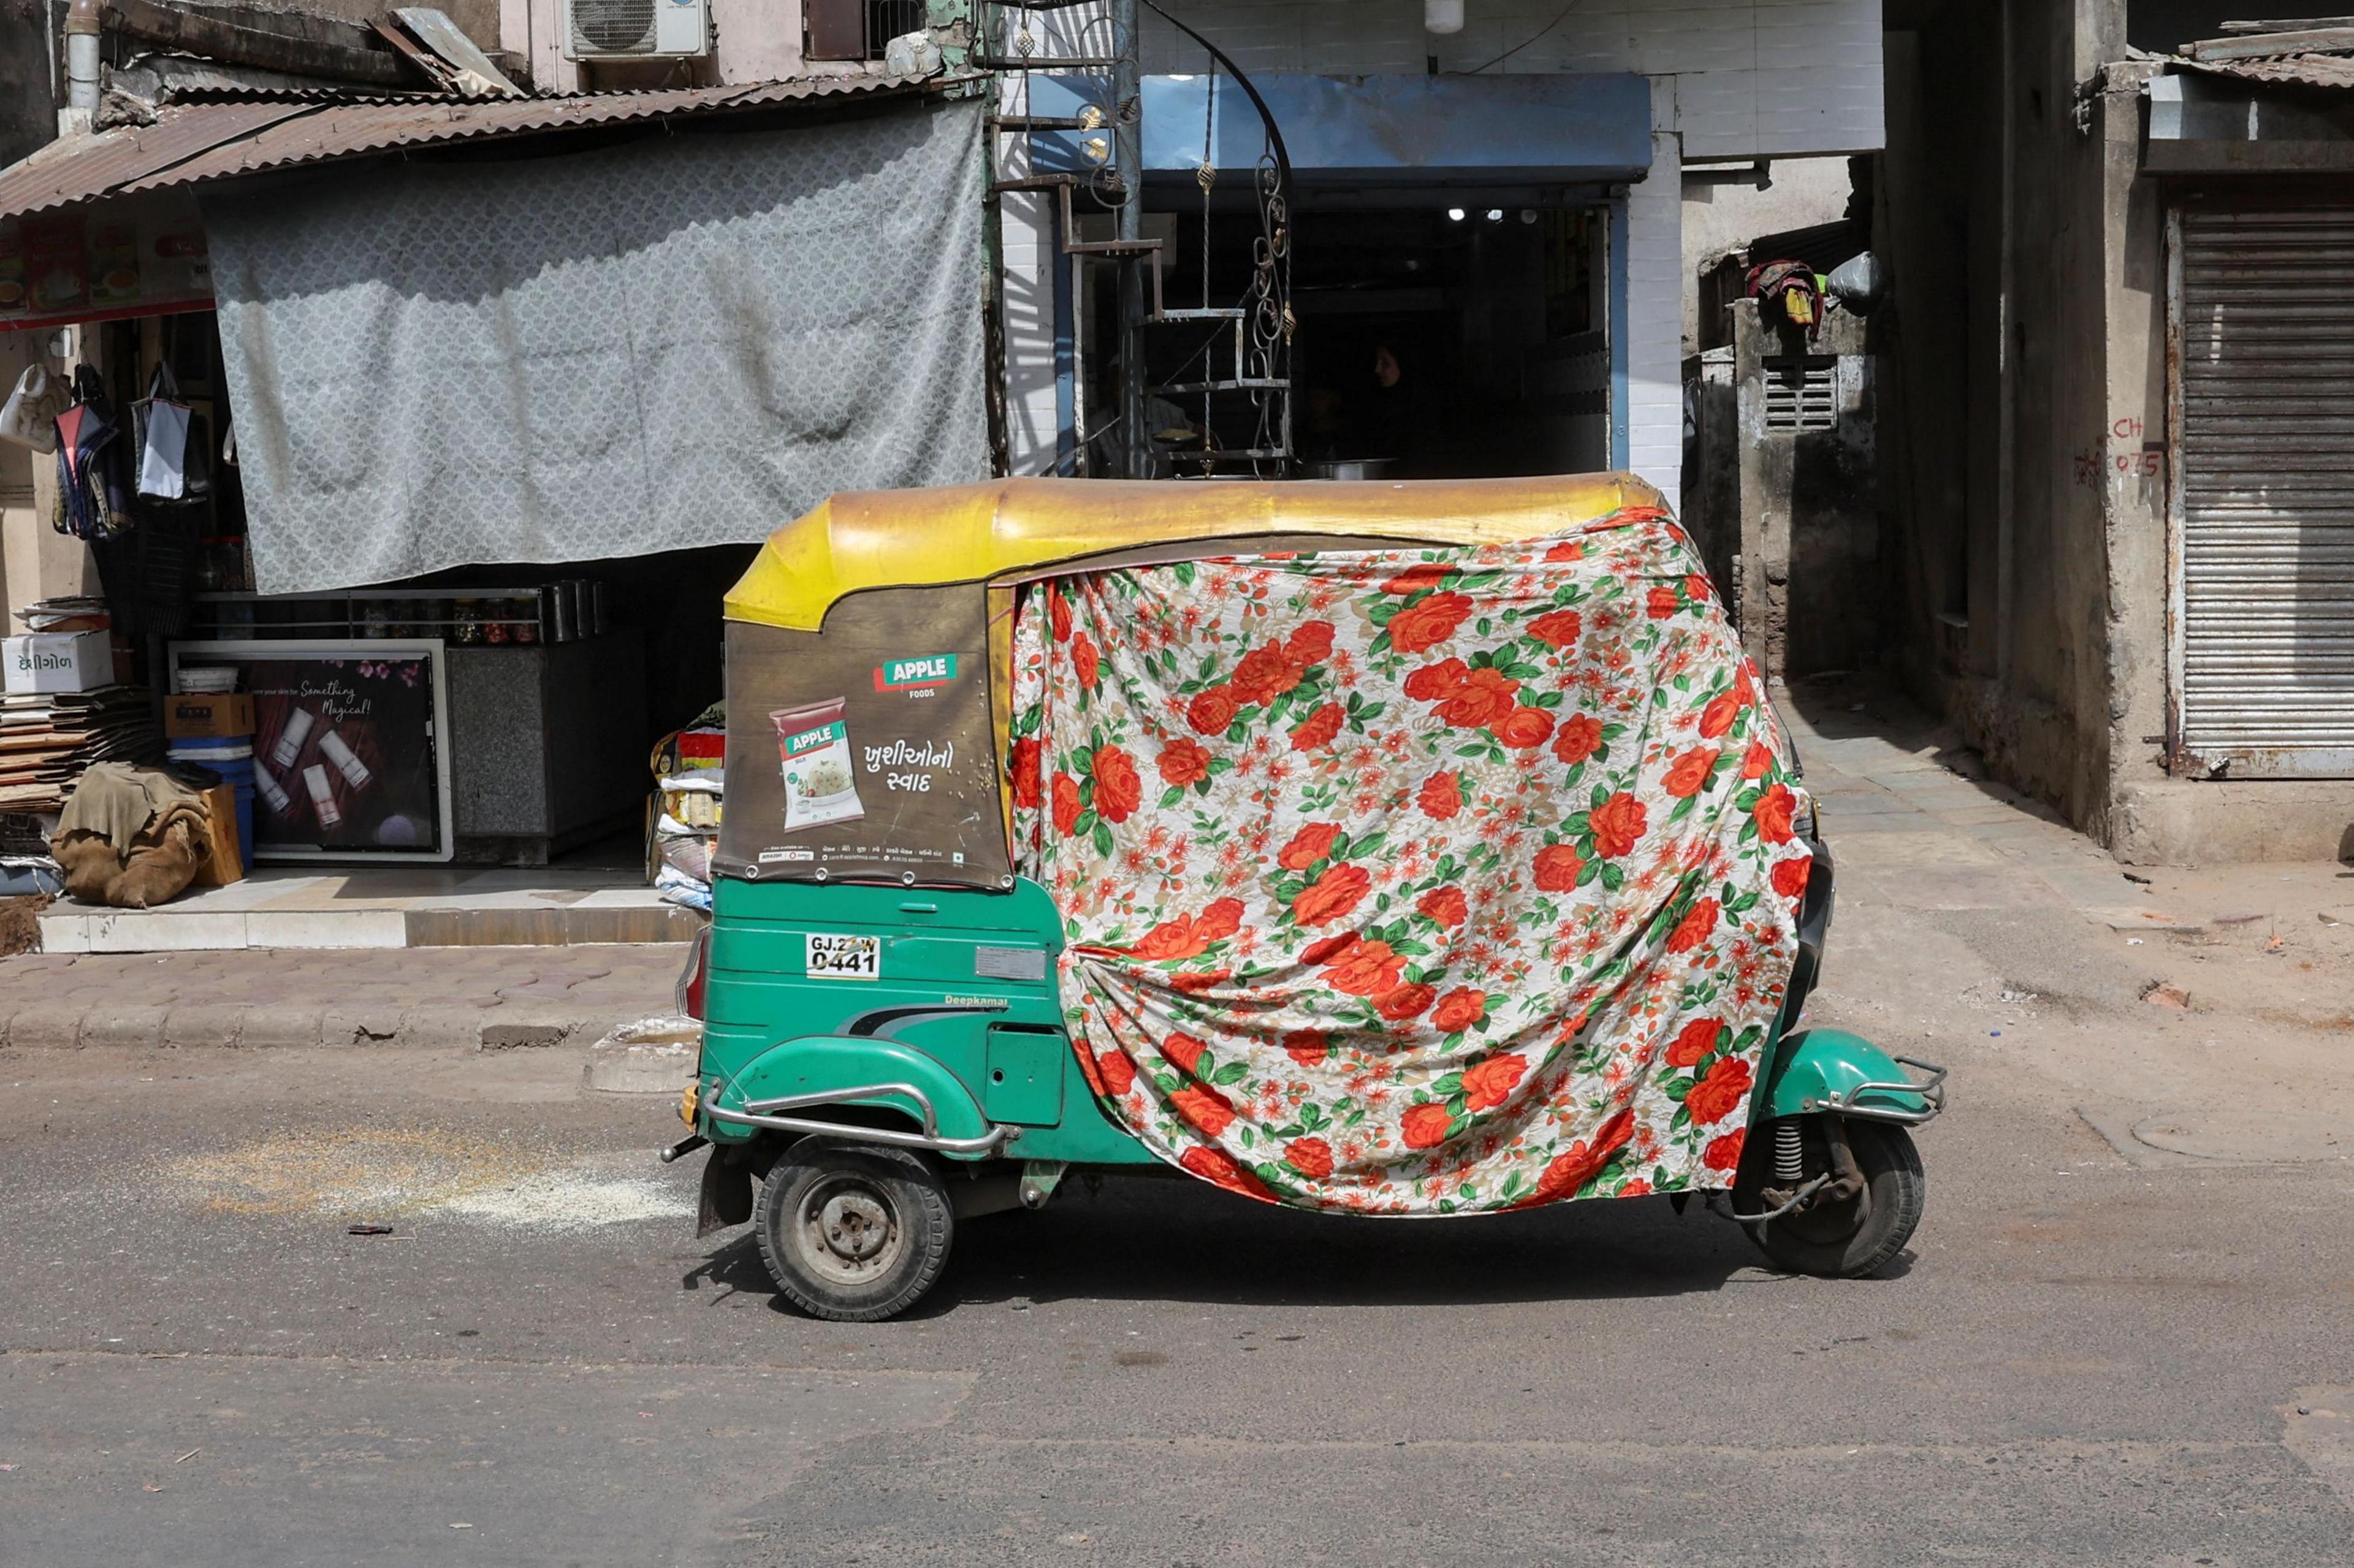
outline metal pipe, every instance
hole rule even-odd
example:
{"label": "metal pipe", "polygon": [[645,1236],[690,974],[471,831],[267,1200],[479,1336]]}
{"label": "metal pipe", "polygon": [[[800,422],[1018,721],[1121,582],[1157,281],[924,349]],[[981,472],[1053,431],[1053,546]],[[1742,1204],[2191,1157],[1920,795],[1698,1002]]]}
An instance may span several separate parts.
{"label": "metal pipe", "polygon": [[[1946,1107],[1947,1096],[1945,1085],[1949,1070],[1919,1059],[1900,1055],[1892,1058],[1901,1065],[1918,1068],[1933,1075],[1925,1081],[1870,1081],[1854,1086],[1843,1094],[1820,1100],[1809,1097],[1802,1101],[1802,1109],[1808,1112],[1826,1111],[1842,1115],[1909,1126],[1923,1124],[1941,1113]],[[1925,1103],[1925,1109],[1915,1112],[1857,1104],[1861,1096],[1868,1094],[1905,1094],[1916,1097]]]}
{"label": "metal pipe", "polygon": [[938,1131],[935,1108],[929,1097],[917,1086],[904,1082],[889,1082],[836,1090],[828,1090],[757,1100],[747,1100],[742,1108],[751,1115],[769,1115],[785,1111],[896,1096],[912,1099],[918,1107],[921,1130],[926,1137],[938,1137]]}
{"label": "metal pipe", "polygon": [[[810,1134],[820,1134],[953,1154],[990,1155],[1014,1135],[1014,1129],[1001,1124],[977,1139],[950,1138],[939,1134],[929,1099],[912,1085],[891,1084],[752,1102],[758,1109],[728,1110],[717,1106],[718,1089],[703,1096],[699,1105],[704,1115],[725,1124]],[[762,1114],[777,1108],[813,1107],[888,1094],[911,1097],[921,1107],[923,1133],[846,1124],[806,1118]]]}
{"label": "metal pipe", "polygon": [[[1123,242],[1140,241],[1142,212],[1141,105],[1138,0],[1110,0],[1114,58],[1112,120],[1114,168],[1122,185],[1122,200],[1117,211],[1117,238]],[[1158,266],[1158,256],[1137,257],[1133,252],[1123,254],[1119,265],[1120,451],[1123,478],[1147,478],[1148,454],[1143,363],[1143,266]]]}
{"label": "metal pipe", "polygon": [[67,56],[67,109],[92,112],[98,105],[100,91],[100,63],[102,26],[101,0],[71,0],[64,24]]}

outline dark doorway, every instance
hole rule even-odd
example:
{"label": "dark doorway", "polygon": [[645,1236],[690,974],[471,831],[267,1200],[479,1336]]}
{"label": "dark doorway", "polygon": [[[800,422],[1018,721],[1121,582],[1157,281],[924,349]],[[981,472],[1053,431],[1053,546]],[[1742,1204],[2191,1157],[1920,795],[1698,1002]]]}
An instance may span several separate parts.
{"label": "dark doorway", "polygon": [[[1363,477],[1460,478],[1595,471],[1610,465],[1607,208],[1598,206],[1488,207],[1439,191],[1409,205],[1353,206],[1320,199],[1298,215],[1291,238],[1292,440],[1306,477],[1331,476],[1333,464],[1363,465]],[[1163,292],[1172,307],[1235,304],[1248,291],[1261,228],[1257,211],[1195,205],[1152,217],[1175,229]],[[1254,443],[1254,409],[1239,396],[1191,393],[1156,398],[1151,416],[1157,447],[1176,473],[1207,437],[1221,450]],[[1233,332],[1224,323],[1152,327],[1146,333],[1148,385],[1193,384],[1231,372]],[[1098,411],[1113,406],[1112,355],[1090,355],[1086,402]],[[1111,342],[1108,288],[1089,284],[1089,335],[1098,344]]]}

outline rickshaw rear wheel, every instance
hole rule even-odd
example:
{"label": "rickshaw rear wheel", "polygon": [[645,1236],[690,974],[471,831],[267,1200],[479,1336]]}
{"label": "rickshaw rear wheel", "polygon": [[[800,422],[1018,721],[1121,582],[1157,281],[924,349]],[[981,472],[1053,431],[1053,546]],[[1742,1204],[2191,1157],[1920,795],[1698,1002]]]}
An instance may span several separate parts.
{"label": "rickshaw rear wheel", "polygon": [[[1904,1128],[1858,1118],[1841,1118],[1864,1188],[1855,1196],[1819,1202],[1795,1213],[1744,1227],[1774,1264],[1789,1272],[1835,1278],[1863,1278],[1884,1266],[1903,1250],[1919,1222],[1925,1202],[1925,1176],[1917,1150]],[[1763,1158],[1771,1140],[1762,1136],[1750,1140],[1762,1158],[1745,1163],[1734,1189],[1735,1212],[1753,1213],[1760,1210],[1769,1160]],[[1829,1165],[1820,1117],[1801,1118],[1808,1177],[1826,1172]]]}
{"label": "rickshaw rear wheel", "polygon": [[776,1160],[763,1183],[754,1219],[762,1255],[781,1293],[804,1312],[822,1319],[866,1323],[894,1317],[914,1304],[936,1283],[948,1259],[953,1237],[953,1214],[939,1176],[922,1157],[911,1151],[847,1144],[819,1137],[798,1143]]}

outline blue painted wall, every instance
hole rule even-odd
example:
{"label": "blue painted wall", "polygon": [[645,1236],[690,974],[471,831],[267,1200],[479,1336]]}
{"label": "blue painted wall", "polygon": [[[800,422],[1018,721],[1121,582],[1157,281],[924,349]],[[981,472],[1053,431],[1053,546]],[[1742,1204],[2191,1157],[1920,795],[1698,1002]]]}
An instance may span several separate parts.
{"label": "blue painted wall", "polygon": [[[1252,78],[1282,130],[1295,173],[1304,182],[1325,180],[1375,184],[1561,184],[1618,181],[1642,177],[1650,161],[1650,84],[1635,74],[1469,76],[1270,74]],[[1232,77],[1161,75],[1142,79],[1143,155],[1148,173],[1191,172],[1203,161],[1205,122],[1218,168],[1253,167],[1264,148],[1263,122]],[[1033,78],[1031,113],[1074,114],[1082,103],[1104,101],[1106,87],[1087,78]],[[1093,167],[1078,158],[1079,132],[1037,136],[1041,168]]]}

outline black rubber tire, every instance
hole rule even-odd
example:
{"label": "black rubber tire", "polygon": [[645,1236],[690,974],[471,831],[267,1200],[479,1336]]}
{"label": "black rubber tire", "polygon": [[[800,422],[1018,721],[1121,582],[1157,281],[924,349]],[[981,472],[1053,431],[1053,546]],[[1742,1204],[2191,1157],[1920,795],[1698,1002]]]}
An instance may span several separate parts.
{"label": "black rubber tire", "polygon": [[917,1152],[812,1139],[797,1145],[776,1160],[760,1189],[753,1223],[764,1259],[781,1293],[803,1312],[823,1320],[877,1322],[906,1311],[930,1289],[945,1267],[953,1240],[954,1220],[949,1202],[937,1171]]}
{"label": "black rubber tire", "polygon": [[[1774,1264],[1788,1272],[1834,1278],[1863,1278],[1884,1267],[1905,1248],[1924,1212],[1926,1178],[1917,1151],[1905,1128],[1884,1123],[1847,1118],[1847,1137],[1867,1186],[1868,1204],[1851,1201],[1744,1227]],[[1736,1212],[1756,1212],[1763,1206],[1760,1192],[1769,1163],[1770,1132],[1762,1127],[1751,1144],[1759,1156],[1754,1169],[1744,1168],[1734,1188]],[[1828,1168],[1819,1126],[1807,1128],[1809,1175]]]}

